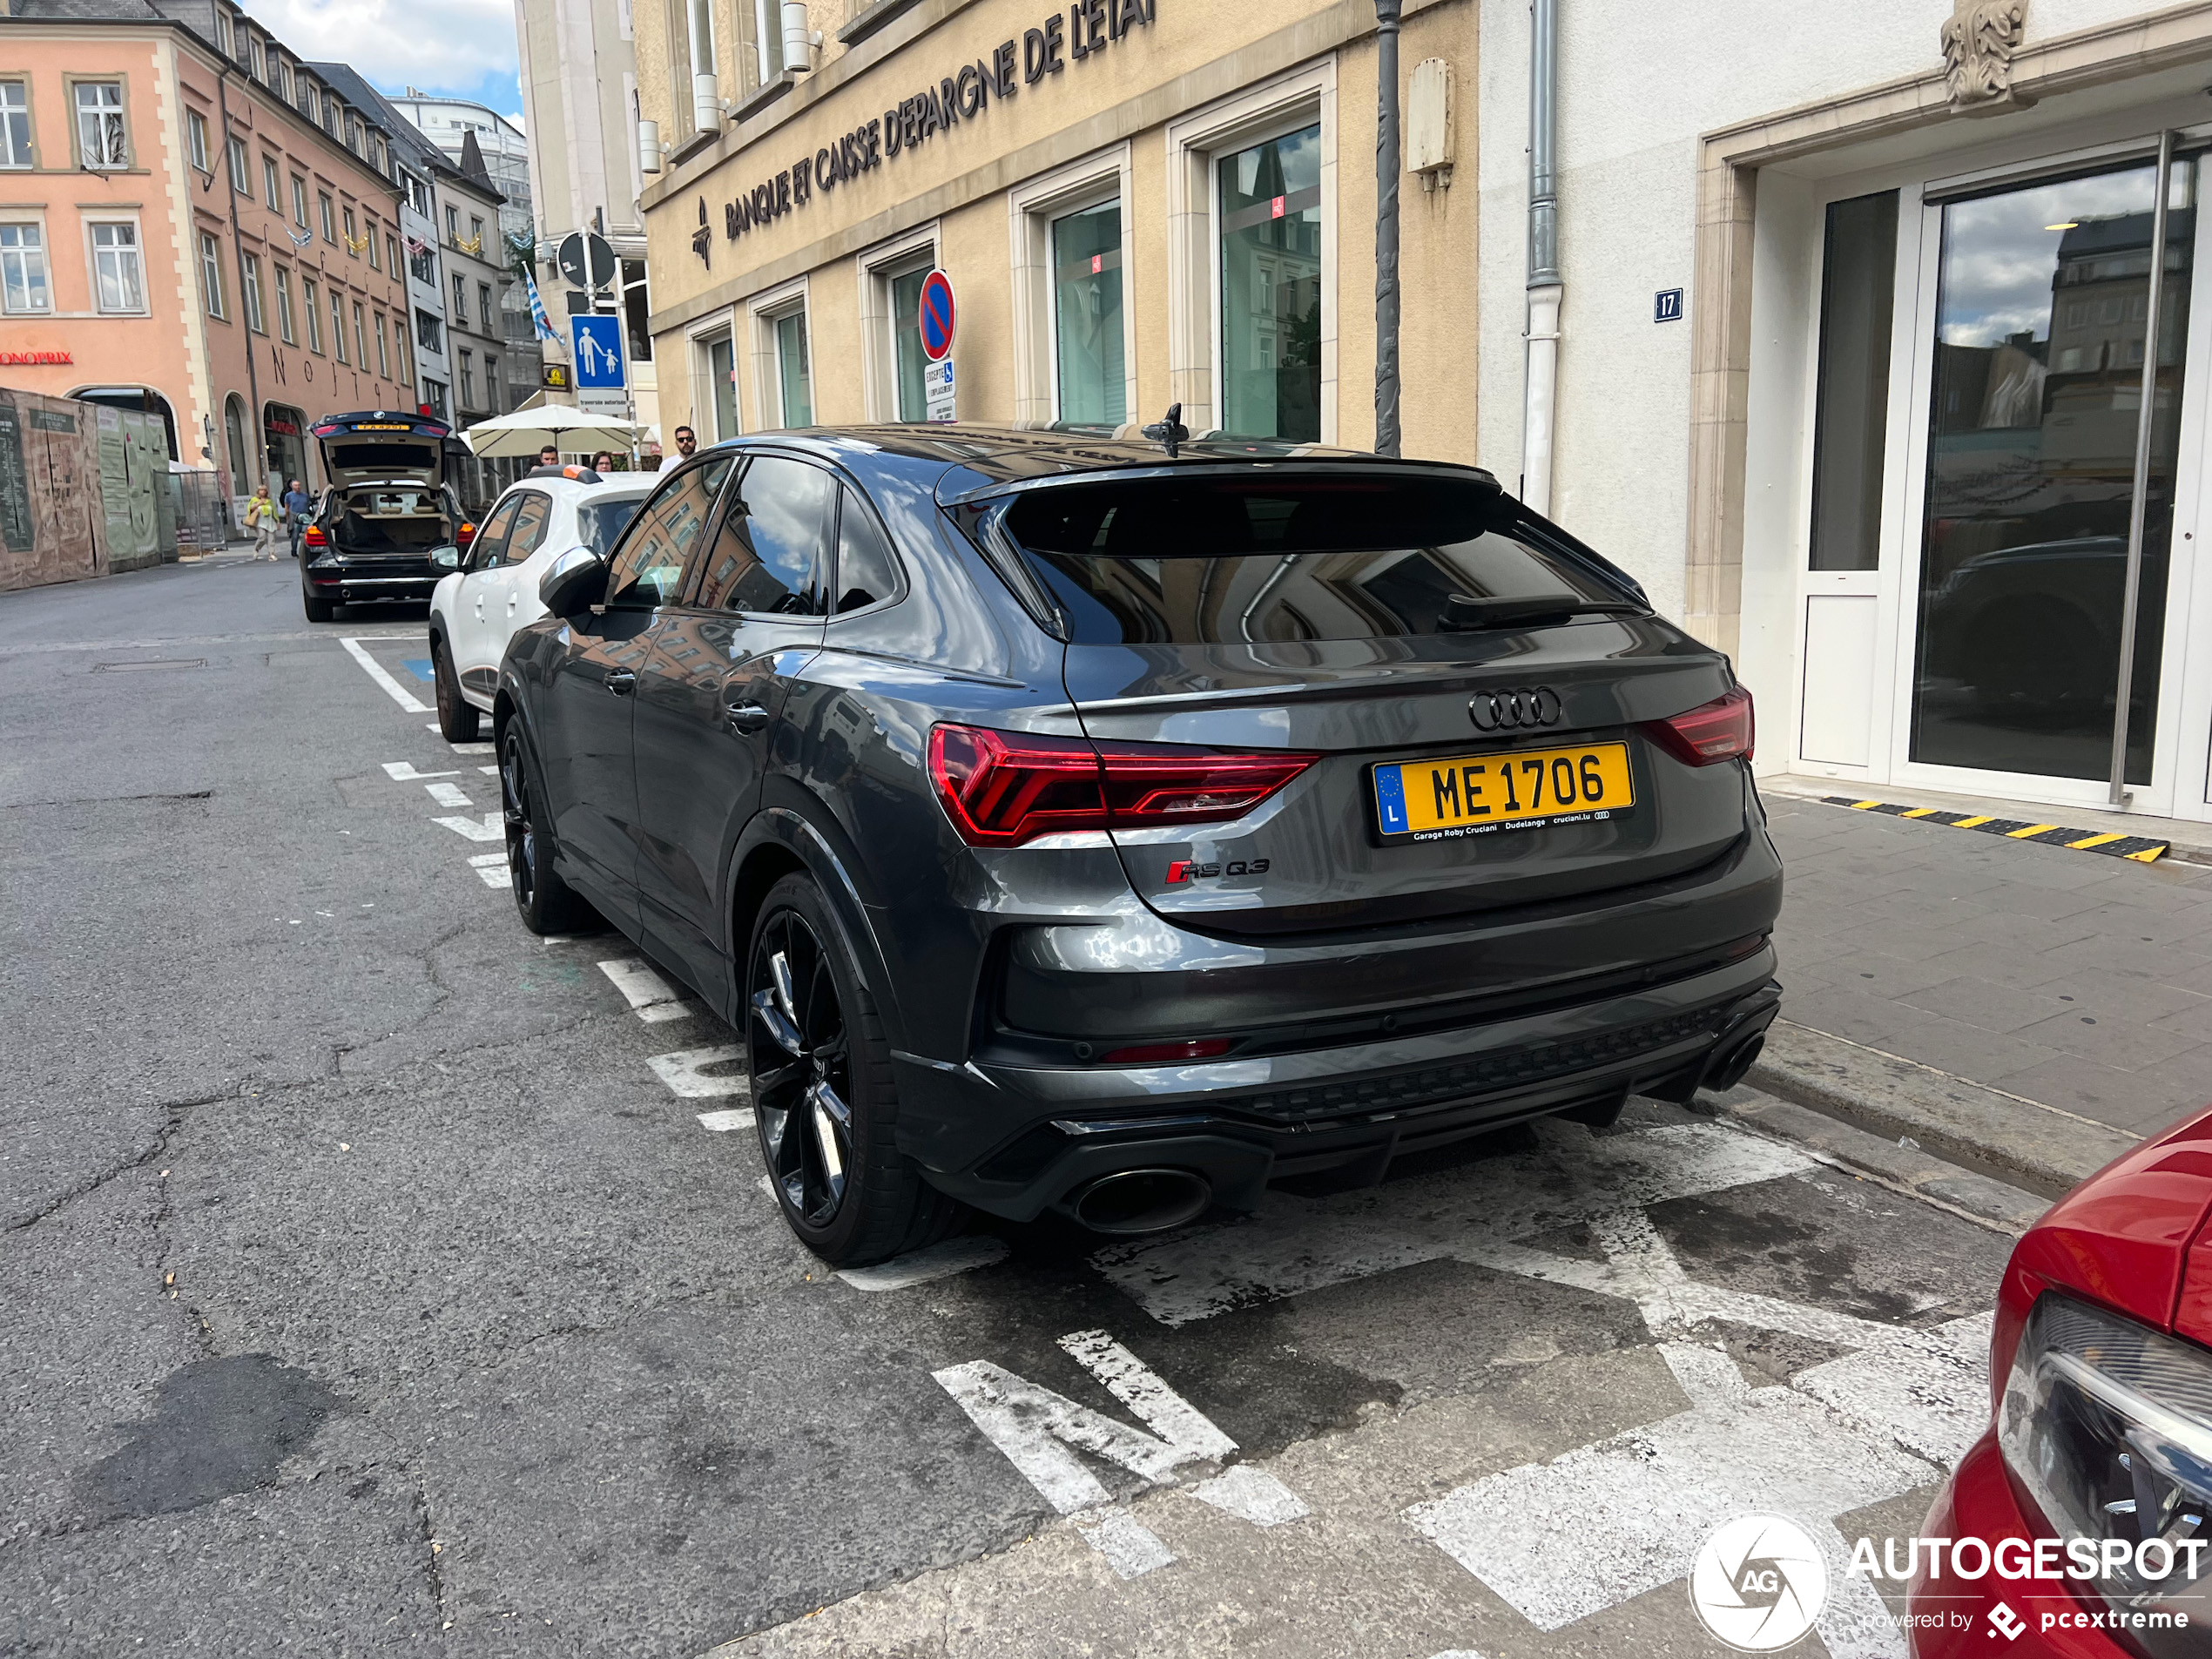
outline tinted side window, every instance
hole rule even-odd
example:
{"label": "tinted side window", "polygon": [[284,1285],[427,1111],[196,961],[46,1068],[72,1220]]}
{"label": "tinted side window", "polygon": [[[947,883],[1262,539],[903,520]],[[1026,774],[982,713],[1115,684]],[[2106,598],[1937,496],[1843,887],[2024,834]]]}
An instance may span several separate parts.
{"label": "tinted side window", "polygon": [[724,456],[679,474],[651,498],[615,556],[610,576],[608,605],[652,608],[673,602],[681,590],[686,560],[704,532],[717,492],[732,463]]}
{"label": "tinted side window", "polygon": [[873,514],[852,489],[841,488],[835,611],[840,614],[888,599],[897,591],[898,581],[895,562]]}
{"label": "tinted side window", "polygon": [[542,543],[549,522],[551,506],[550,498],[539,492],[529,492],[523,496],[512,534],[509,539],[502,556],[505,563],[517,563],[527,558]]}
{"label": "tinted side window", "polygon": [[776,455],[763,455],[752,462],[724,509],[724,514],[696,600],[701,606],[760,614],[818,616],[826,613],[826,549],[837,483],[829,474],[807,463]]}
{"label": "tinted side window", "polygon": [[480,528],[471,544],[468,567],[470,570],[483,570],[501,563],[503,549],[514,524],[520,504],[520,496],[512,496],[501,502]]}

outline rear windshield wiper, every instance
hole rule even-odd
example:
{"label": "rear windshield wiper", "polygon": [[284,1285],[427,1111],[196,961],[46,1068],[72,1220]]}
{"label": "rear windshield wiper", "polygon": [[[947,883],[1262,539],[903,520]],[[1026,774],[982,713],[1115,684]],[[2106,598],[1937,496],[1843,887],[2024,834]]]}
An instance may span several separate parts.
{"label": "rear windshield wiper", "polygon": [[1459,594],[1449,595],[1437,621],[1438,631],[1471,631],[1568,620],[1575,616],[1595,614],[1647,615],[1649,607],[1629,602],[1587,599],[1570,593],[1479,597]]}

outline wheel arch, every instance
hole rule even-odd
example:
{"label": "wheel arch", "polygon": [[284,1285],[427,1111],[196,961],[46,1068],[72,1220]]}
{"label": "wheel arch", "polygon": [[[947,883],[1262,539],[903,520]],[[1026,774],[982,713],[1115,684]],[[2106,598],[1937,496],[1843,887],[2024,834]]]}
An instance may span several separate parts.
{"label": "wheel arch", "polygon": [[812,878],[863,969],[892,1046],[904,1047],[903,1022],[885,957],[850,863],[833,843],[806,815],[787,805],[772,805],[758,813],[733,849],[728,887],[732,966],[731,1019],[734,1024],[743,1020],[744,960],[761,905],[775,883],[789,873],[803,873]]}

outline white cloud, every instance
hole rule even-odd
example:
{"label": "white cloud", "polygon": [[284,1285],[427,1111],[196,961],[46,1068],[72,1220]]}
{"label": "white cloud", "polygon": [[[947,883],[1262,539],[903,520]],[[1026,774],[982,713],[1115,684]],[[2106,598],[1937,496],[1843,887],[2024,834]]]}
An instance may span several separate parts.
{"label": "white cloud", "polygon": [[390,89],[410,84],[428,91],[472,87],[493,73],[514,78],[518,64],[514,0],[249,0],[249,12],[304,59],[347,63],[374,84]]}

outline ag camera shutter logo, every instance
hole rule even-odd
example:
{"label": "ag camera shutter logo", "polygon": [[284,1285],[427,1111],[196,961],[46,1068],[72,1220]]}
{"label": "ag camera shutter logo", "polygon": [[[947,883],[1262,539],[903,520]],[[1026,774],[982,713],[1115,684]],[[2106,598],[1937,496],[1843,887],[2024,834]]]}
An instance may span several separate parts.
{"label": "ag camera shutter logo", "polygon": [[1827,1599],[1827,1565],[1817,1547],[1802,1528],[1784,1518],[1755,1514],[1724,1523],[1710,1536],[1696,1557],[1689,1579],[1690,1601],[1700,1621],[1714,1637],[1740,1652],[1775,1652],[1798,1642],[1812,1629]]}

